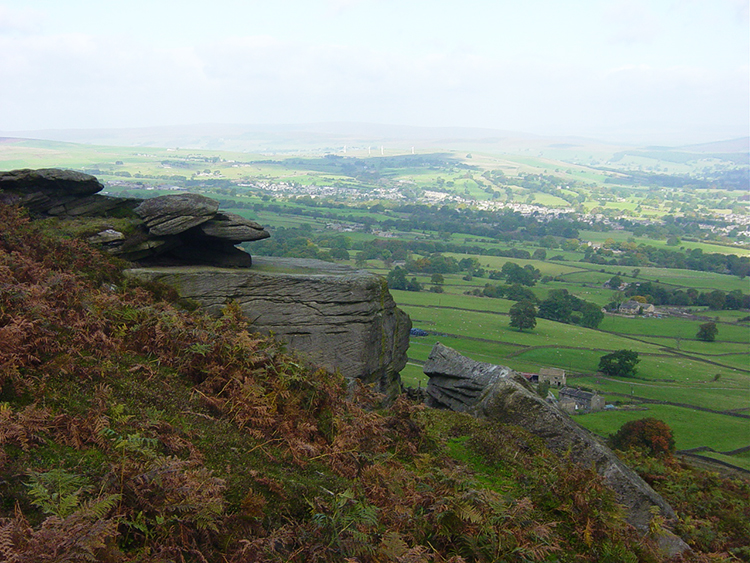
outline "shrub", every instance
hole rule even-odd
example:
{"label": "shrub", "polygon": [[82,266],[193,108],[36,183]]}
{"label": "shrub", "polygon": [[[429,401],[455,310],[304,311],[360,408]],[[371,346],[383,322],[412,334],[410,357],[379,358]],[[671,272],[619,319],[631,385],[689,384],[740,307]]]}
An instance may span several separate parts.
{"label": "shrub", "polygon": [[616,449],[625,450],[632,448],[642,448],[652,455],[670,455],[675,450],[675,443],[672,430],[667,424],[660,420],[653,418],[645,418],[625,423],[614,435],[610,435],[609,440],[612,447]]}

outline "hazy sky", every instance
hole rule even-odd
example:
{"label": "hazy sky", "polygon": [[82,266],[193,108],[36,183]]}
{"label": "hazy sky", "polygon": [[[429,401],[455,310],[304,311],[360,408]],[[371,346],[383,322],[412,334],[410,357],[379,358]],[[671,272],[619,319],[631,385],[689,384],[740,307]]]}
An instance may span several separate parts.
{"label": "hazy sky", "polygon": [[749,0],[111,0],[0,0],[0,131],[58,128],[97,128],[210,123],[309,123],[337,121],[430,126],[471,126],[550,134],[577,135],[652,143],[696,142],[747,136],[750,125],[750,43]]}

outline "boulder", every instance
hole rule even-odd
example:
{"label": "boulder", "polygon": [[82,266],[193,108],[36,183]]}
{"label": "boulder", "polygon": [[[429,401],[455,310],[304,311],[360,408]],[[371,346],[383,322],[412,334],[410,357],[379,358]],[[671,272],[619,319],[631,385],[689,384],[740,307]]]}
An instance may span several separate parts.
{"label": "boulder", "polygon": [[89,196],[59,199],[56,203],[45,211],[48,215],[62,217],[76,217],[83,216],[87,217],[98,216],[106,216],[116,211],[126,209],[131,210],[137,206],[140,201],[131,199],[94,194]]}
{"label": "boulder", "polygon": [[[569,456],[575,462],[595,469],[615,492],[619,502],[625,507],[627,521],[643,533],[648,533],[653,508],[669,520],[677,517],[667,502],[591,433],[579,426],[567,415],[537,395],[523,377],[506,367],[474,361],[437,342],[433,348],[423,369],[430,378],[427,389],[429,405],[459,410],[475,416],[522,427],[543,439],[550,450],[561,456]],[[673,555],[689,549],[684,542],[668,532],[662,543]]]}
{"label": "boulder", "polygon": [[97,193],[103,189],[103,185],[94,176],[70,170],[54,169],[21,169],[7,172],[0,172],[0,190],[20,193],[32,193],[40,191],[50,194],[78,196],[84,196]]}
{"label": "boulder", "polygon": [[457,353],[453,350],[437,343],[431,351],[428,361],[424,366],[423,371],[430,377],[427,388],[427,405],[434,408],[442,408],[460,412],[466,412],[477,404],[485,390],[500,378],[505,378],[512,374],[512,370],[506,367],[484,363],[476,362]]}
{"label": "boulder", "polygon": [[196,194],[176,194],[157,197],[145,200],[135,209],[135,213],[142,219],[150,235],[158,237],[163,236],[176,235],[184,232],[191,228],[211,220],[217,213],[219,206],[217,201],[207,197]]}
{"label": "boulder", "polygon": [[392,398],[400,391],[400,372],[406,364],[411,322],[407,314],[396,307],[384,278],[368,272],[317,260],[256,257],[252,269],[231,269],[200,267],[161,267],[130,269],[127,274],[138,278],[166,283],[176,288],[181,296],[195,300],[211,312],[218,313],[228,300],[236,301],[258,332],[269,333],[287,343],[290,349],[303,353],[313,362],[330,370],[339,370],[345,377],[375,384],[377,390]]}
{"label": "boulder", "polygon": [[93,176],[74,171],[57,169],[22,169],[6,172],[0,172],[0,203],[23,205],[34,213],[45,213],[51,209],[56,208],[97,193],[103,189],[103,185]]}
{"label": "boulder", "polygon": [[200,232],[206,236],[224,240],[235,244],[260,240],[270,237],[270,233],[264,229],[261,225],[256,222],[231,213],[217,213],[213,218],[197,227]]}

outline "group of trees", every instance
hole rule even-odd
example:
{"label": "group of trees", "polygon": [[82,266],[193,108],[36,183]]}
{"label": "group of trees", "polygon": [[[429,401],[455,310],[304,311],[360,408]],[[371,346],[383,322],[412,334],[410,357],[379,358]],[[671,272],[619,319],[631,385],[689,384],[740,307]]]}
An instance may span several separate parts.
{"label": "group of trees", "polygon": [[589,328],[597,328],[604,318],[604,314],[598,305],[581,299],[569,293],[567,289],[553,289],[549,293],[547,298],[540,302],[538,317],[554,321],[571,324],[576,324]]}
{"label": "group of trees", "polygon": [[498,280],[504,279],[509,285],[518,284],[528,286],[534,286],[539,279],[541,279],[541,274],[540,270],[529,264],[522,267],[516,263],[508,261],[503,266],[500,271],[492,270],[489,275],[489,279]]}
{"label": "group of trees", "polygon": [[407,271],[398,266],[389,272],[386,278],[388,285],[390,289],[410,291],[422,291],[422,285],[417,281],[416,277],[412,277],[409,281],[407,278]]}
{"label": "group of trees", "polygon": [[[705,306],[713,310],[734,310],[750,308],[750,294],[744,294],[739,289],[726,292],[719,289],[701,292],[693,288],[689,288],[685,290],[671,288],[655,282],[645,281],[630,284],[622,293],[623,297],[631,298],[637,296],[643,296],[647,302],[656,305],[689,306]],[[613,281],[620,276],[614,276],[608,284],[613,287]]]}
{"label": "group of trees", "polygon": [[736,275],[742,278],[750,274],[750,257],[731,254],[711,253],[705,253],[700,249],[694,249],[685,251],[665,248],[659,248],[641,243],[629,242],[613,242],[598,249],[591,247],[586,247],[583,261],[599,264],[603,264],[627,266],[650,266],[713,272],[724,274]]}

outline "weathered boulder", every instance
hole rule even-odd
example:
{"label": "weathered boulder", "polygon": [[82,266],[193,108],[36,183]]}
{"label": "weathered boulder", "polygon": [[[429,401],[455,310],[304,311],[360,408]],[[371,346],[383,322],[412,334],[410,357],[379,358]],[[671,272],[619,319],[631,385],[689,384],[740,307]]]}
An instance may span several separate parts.
{"label": "weathered boulder", "polygon": [[213,218],[197,227],[200,232],[206,236],[224,240],[235,244],[260,240],[270,237],[270,233],[264,229],[261,225],[256,222],[231,213],[217,213]]}
{"label": "weathered boulder", "polygon": [[0,203],[17,204],[26,207],[33,213],[60,216],[87,216],[104,215],[111,211],[125,207],[134,207],[134,200],[98,195],[104,186],[93,176],[75,171],[56,169],[23,169],[0,173]]}
{"label": "weathered boulder", "polygon": [[258,331],[272,334],[289,345],[290,349],[304,353],[311,361],[331,370],[338,370],[346,377],[376,384],[377,390],[392,398],[400,389],[400,372],[406,364],[411,322],[407,314],[396,307],[383,278],[368,272],[317,260],[256,257],[252,269],[226,269],[199,267],[160,267],[131,269],[128,274],[143,279],[159,281],[175,287],[181,296],[195,300],[210,311],[217,312],[230,300],[236,301]]}
{"label": "weathered boulder", "polygon": [[453,350],[437,343],[431,351],[428,361],[424,366],[423,371],[430,377],[427,388],[427,405],[434,408],[444,408],[458,412],[466,412],[478,403],[486,389],[499,379],[512,375],[513,371],[509,367],[476,362],[457,353]]}
{"label": "weathered boulder", "polygon": [[145,200],[135,209],[136,214],[142,219],[151,236],[161,236],[176,235],[212,219],[218,211],[219,204],[216,200],[196,194],[177,194],[157,197]]}
{"label": "weathered boulder", "polygon": [[143,201],[134,211],[143,221],[143,232],[132,238],[130,244],[126,241],[118,248],[113,248],[112,252],[127,260],[170,266],[193,264],[220,267],[245,268],[252,266],[251,255],[234,246],[239,243],[259,240],[271,236],[260,224],[235,214],[218,212],[219,202],[210,198],[195,194],[179,194],[162,196]]}
{"label": "weathered boulder", "polygon": [[[477,417],[520,426],[542,438],[550,450],[561,456],[569,456],[576,463],[595,469],[615,492],[619,501],[626,509],[628,522],[645,534],[653,516],[652,509],[657,509],[667,519],[675,519],[675,513],[668,503],[635,473],[619,460],[613,452],[592,434],[578,425],[567,415],[538,396],[524,379],[509,368],[474,361],[437,342],[433,348],[423,370],[430,378],[427,389],[428,403],[436,407],[453,408]],[[685,551],[688,545],[670,533],[661,544],[674,554]]]}
{"label": "weathered boulder", "polygon": [[49,194],[83,196],[94,194],[102,190],[103,186],[94,176],[70,170],[54,169],[20,169],[7,172],[0,172],[0,190],[21,193],[28,193],[43,192]]}
{"label": "weathered boulder", "polygon": [[76,217],[83,216],[88,217],[101,216],[105,216],[116,211],[125,209],[132,210],[137,206],[140,200],[108,196],[98,194],[90,195],[91,196],[58,199],[52,206],[45,210],[46,214],[53,216],[64,217]]}

